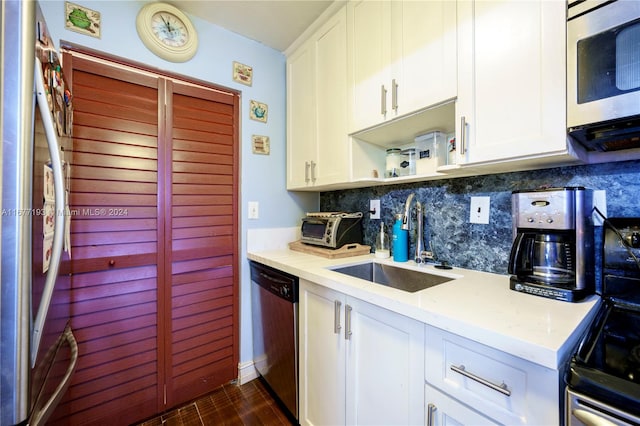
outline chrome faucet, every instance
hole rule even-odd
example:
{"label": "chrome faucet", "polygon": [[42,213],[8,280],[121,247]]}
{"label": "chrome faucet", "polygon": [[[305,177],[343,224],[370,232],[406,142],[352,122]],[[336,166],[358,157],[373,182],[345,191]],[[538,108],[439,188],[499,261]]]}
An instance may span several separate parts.
{"label": "chrome faucet", "polygon": [[[416,200],[417,231],[415,247],[414,260],[417,263],[422,263],[424,258],[426,255],[423,238],[423,211],[422,204]],[[402,220],[402,229],[409,231],[411,230],[410,210],[412,202],[415,197],[415,193],[411,193],[406,200],[404,214]]]}

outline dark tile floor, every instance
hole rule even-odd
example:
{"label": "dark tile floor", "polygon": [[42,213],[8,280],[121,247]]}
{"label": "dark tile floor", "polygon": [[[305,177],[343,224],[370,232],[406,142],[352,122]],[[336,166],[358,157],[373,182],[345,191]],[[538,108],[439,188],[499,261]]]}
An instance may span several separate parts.
{"label": "dark tile floor", "polygon": [[234,426],[238,425],[249,426],[289,426],[293,424],[267,390],[261,380],[256,379],[241,386],[231,383],[222,386],[212,393],[180,408],[139,424],[138,426],[208,426],[213,425]]}

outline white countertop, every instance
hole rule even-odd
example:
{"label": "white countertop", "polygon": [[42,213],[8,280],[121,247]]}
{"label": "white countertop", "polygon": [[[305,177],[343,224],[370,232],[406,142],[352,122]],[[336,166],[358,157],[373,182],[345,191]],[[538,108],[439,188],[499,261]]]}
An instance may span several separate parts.
{"label": "white countertop", "polygon": [[[600,298],[594,295],[582,302],[572,303],[543,298],[510,290],[508,276],[455,268],[451,270],[439,270],[430,265],[418,265],[413,262],[396,263],[391,259],[375,259],[374,254],[340,259],[329,259],[286,249],[249,251],[247,258],[371,303],[535,363],[556,370],[564,363],[597,309]],[[414,293],[409,293],[335,272],[326,268],[363,262],[371,259],[412,269],[425,270],[433,274],[449,276],[457,279]]]}

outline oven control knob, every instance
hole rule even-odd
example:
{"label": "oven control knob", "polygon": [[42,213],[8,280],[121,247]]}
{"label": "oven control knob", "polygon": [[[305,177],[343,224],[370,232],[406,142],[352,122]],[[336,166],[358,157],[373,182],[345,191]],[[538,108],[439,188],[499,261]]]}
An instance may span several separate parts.
{"label": "oven control knob", "polygon": [[633,233],[630,237],[630,243],[631,247],[636,248],[640,248],[640,234],[637,232],[633,232]]}
{"label": "oven control knob", "polygon": [[547,218],[547,223],[553,223],[553,218]]}
{"label": "oven control knob", "polygon": [[530,217],[526,220],[530,223],[533,223],[534,222],[534,218]]}

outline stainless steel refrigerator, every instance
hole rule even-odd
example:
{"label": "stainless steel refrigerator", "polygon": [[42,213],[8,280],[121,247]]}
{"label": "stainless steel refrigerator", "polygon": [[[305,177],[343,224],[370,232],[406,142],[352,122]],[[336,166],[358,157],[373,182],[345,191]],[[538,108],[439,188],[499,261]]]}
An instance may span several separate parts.
{"label": "stainless steel refrigerator", "polygon": [[1,235],[0,294],[0,425],[44,424],[51,415],[67,390],[76,365],[78,349],[70,324],[70,222],[72,218],[67,202],[70,185],[72,142],[72,98],[38,4],[33,0],[3,0],[0,9],[0,58],[0,128],[2,136],[1,163],[1,186],[2,190],[0,224]]}

